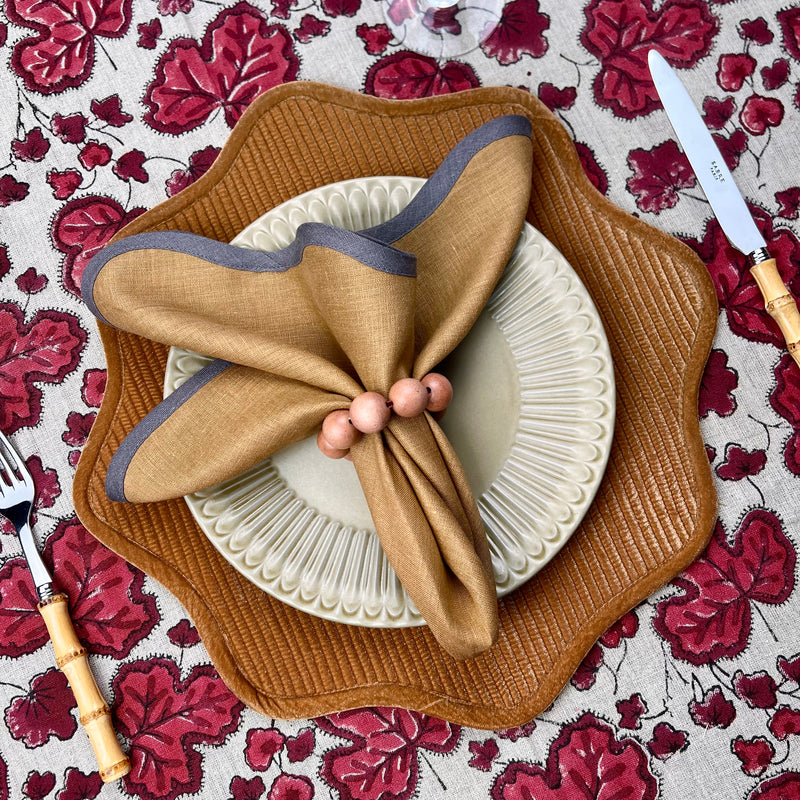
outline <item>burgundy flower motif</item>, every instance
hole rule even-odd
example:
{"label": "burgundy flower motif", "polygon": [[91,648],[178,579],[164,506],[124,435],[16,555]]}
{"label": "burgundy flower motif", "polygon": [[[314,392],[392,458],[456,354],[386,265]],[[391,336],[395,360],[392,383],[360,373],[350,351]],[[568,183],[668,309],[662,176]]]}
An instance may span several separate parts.
{"label": "burgundy flower motif", "polygon": [[277,776],[272,785],[267,796],[267,800],[311,800],[314,795],[314,787],[310,780],[305,776],[293,775],[282,773]]}
{"label": "burgundy flower motif", "polygon": [[368,71],[365,82],[365,93],[375,96],[398,99],[409,99],[446,94],[476,87],[480,84],[471,66],[462,62],[450,61],[440,65],[435,59],[409,52],[403,51],[385,57],[376,62]]}
{"label": "burgundy flower motif", "polygon": [[736,717],[736,713],[733,703],[725,698],[720,686],[715,686],[704,693],[701,701],[691,700],[688,709],[693,722],[700,727],[708,729],[713,728],[719,728],[723,729],[729,727]]}
{"label": "burgundy flower motif", "polygon": [[778,215],[787,219],[798,219],[798,209],[800,206],[800,187],[791,187],[775,193],[775,199],[779,206]]}
{"label": "burgundy flower motif", "polygon": [[81,394],[83,401],[87,406],[99,408],[105,390],[107,378],[107,371],[104,369],[87,369],[84,373]]}
{"label": "burgundy flower motif", "polygon": [[55,775],[51,772],[43,772],[33,771],[29,774],[25,783],[22,788],[24,794],[28,800],[43,800],[55,787]]}
{"label": "burgundy flower motif", "polygon": [[141,183],[145,183],[149,180],[149,176],[143,166],[144,163],[147,159],[144,153],[140,150],[134,149],[119,157],[112,170],[122,181],[129,181],[134,180]]}
{"label": "burgundy flower motif", "polygon": [[7,26],[4,22],[0,22],[0,47],[4,46],[7,40]]}
{"label": "burgundy flower motif", "polygon": [[742,130],[738,128],[728,136],[718,133],[713,133],[712,137],[721,153],[725,161],[726,165],[732,172],[738,167],[741,156],[748,148],[748,135]]}
{"label": "burgundy flower motif", "polygon": [[265,792],[265,785],[261,776],[256,776],[248,780],[239,776],[237,776],[232,779],[229,790],[231,794],[230,800],[260,800]]}
{"label": "burgundy flower motif", "polygon": [[80,298],[80,284],[82,275],[88,261],[125,225],[143,212],[144,208],[137,208],[127,211],[114,199],[95,195],[91,195],[73,199],[64,204],[53,220],[51,227],[51,235],[55,248],[66,254],[62,266],[62,279],[64,287],[67,291]]}
{"label": "burgundy flower motif", "polygon": [[779,604],[788,598],[794,587],[795,550],[783,531],[779,520],[772,512],[756,508],[746,515],[736,533],[732,545],[728,543],[722,524],[718,523],[706,552],[673,582],[681,592],[658,603],[653,623],[657,632],[670,644],[673,656],[696,665],[705,664],[722,657],[732,657],[742,652],[747,645],[751,626],[752,602]]}
{"label": "burgundy flower motif", "polygon": [[39,310],[28,323],[19,307],[12,303],[0,303],[0,397],[4,398],[0,406],[0,429],[10,435],[24,426],[37,424],[41,411],[41,391],[36,384],[45,383],[59,383],[77,367],[87,336],[74,315],[56,310]]}
{"label": "burgundy flower motif", "polygon": [[641,727],[641,717],[647,711],[647,707],[643,699],[639,693],[634,693],[627,699],[621,699],[616,702],[616,708],[620,716],[619,727],[627,729],[637,729]]}
{"label": "burgundy flower motif", "polygon": [[37,127],[30,130],[24,139],[12,141],[12,153],[17,159],[28,162],[37,162],[42,160],[46,155],[50,148],[50,143],[42,134],[41,128]]}
{"label": "burgundy flower motif", "polygon": [[407,800],[416,794],[419,772],[419,749],[442,754],[453,752],[458,743],[461,730],[459,726],[413,711],[397,708],[372,708],[344,712],[317,719],[318,725],[329,733],[349,740],[349,744],[338,746],[323,755],[322,778],[334,789],[340,793],[342,800],[376,800],[380,797],[390,796],[395,800]]}
{"label": "burgundy flower motif", "polygon": [[800,796],[800,772],[790,771],[770,778],[760,783],[748,797],[748,800],[782,800],[796,796]]}
{"label": "burgundy flower motif", "polygon": [[107,96],[104,100],[92,100],[90,106],[92,113],[100,120],[113,127],[121,127],[133,120],[132,116],[122,111],[121,104],[121,100],[118,94]]}
{"label": "burgundy flower motif", "polygon": [[661,105],[651,79],[647,62],[649,49],[657,49],[674,66],[681,68],[692,67],[709,52],[719,24],[704,1],[696,0],[667,0],[654,11],[652,0],[630,0],[624,3],[613,0],[593,0],[585,7],[586,25],[581,34],[581,41],[586,49],[600,59],[601,69],[593,83],[594,98],[600,106],[610,108],[617,116],[628,119],[647,114]]}
{"label": "burgundy flower motif", "polygon": [[46,94],[55,93],[78,86],[88,78],[93,68],[96,37],[119,38],[126,33],[130,22],[132,0],[75,0],[69,4],[61,3],[56,0],[7,0],[6,12],[11,23],[35,30],[34,35],[21,40],[14,47],[10,64],[29,90]]}
{"label": "burgundy flower motif", "polygon": [[523,725],[501,731],[497,731],[498,738],[515,742],[522,738],[526,738],[531,735],[536,728],[536,721],[535,719]]}
{"label": "burgundy flower motif", "polygon": [[281,25],[268,25],[262,12],[244,1],[230,8],[223,9],[207,29],[201,42],[186,37],[173,40],[156,65],[156,78],[147,88],[143,102],[149,107],[144,120],[156,130],[173,134],[185,133],[203,124],[216,109],[222,109],[228,126],[233,127],[249,104],[261,93],[279,84],[293,80],[297,77],[299,62],[293,50],[291,35]]}
{"label": "burgundy flower motif", "polygon": [[492,800],[573,800],[578,797],[605,798],[623,797],[627,800],[655,800],[658,790],[657,780],[649,769],[647,756],[639,743],[629,738],[617,739],[611,727],[587,712],[576,721],[565,726],[551,745],[545,767],[523,762],[513,762],[507,766],[494,783],[491,793]]}
{"label": "burgundy flower motif", "polygon": [[625,614],[610,627],[600,638],[600,643],[604,646],[610,648],[616,648],[622,643],[623,639],[633,638],[639,630],[639,621],[635,611],[630,611]]}
{"label": "burgundy flower motif", "polygon": [[284,734],[276,728],[258,729],[248,729],[246,740],[245,759],[247,763],[253,770],[262,771],[268,770],[274,757],[282,750],[285,740]]}
{"label": "burgundy flower motif", "polygon": [[550,18],[539,10],[539,0],[512,0],[503,7],[500,21],[491,33],[481,44],[481,49],[487,56],[496,58],[500,64],[506,65],[518,62],[526,54],[536,58],[543,56],[547,50],[548,44],[543,34],[550,27]]}
{"label": "burgundy flower motif", "polygon": [[77,113],[65,117],[57,113],[51,118],[51,130],[63,143],[78,144],[85,140],[87,119],[83,114]]}
{"label": "burgundy flower motif", "polygon": [[748,451],[735,444],[727,444],[724,462],[717,467],[716,471],[718,476],[724,480],[738,481],[759,474],[763,469],[767,461],[766,451],[762,450]]}
{"label": "burgundy flower motif", "polygon": [[11,265],[10,259],[8,255],[8,251],[6,245],[0,245],[0,280],[10,271]]}
{"label": "burgundy flower motif", "polygon": [[641,210],[658,214],[662,211],[675,206],[679,198],[678,193],[680,189],[693,188],[696,184],[696,177],[685,154],[679,149],[675,141],[670,139],[650,150],[638,149],[629,152],[628,163],[634,174],[627,182],[627,187],[636,198],[636,204]]}
{"label": "burgundy flower motif", "polygon": [[364,47],[366,52],[371,55],[381,55],[385,50],[389,43],[393,39],[393,34],[386,24],[382,23],[372,26],[362,23],[357,26],[356,31],[357,36],[364,42]]}
{"label": "burgundy flower motif", "polygon": [[208,146],[202,150],[196,151],[190,156],[188,169],[184,170],[175,170],[167,182],[167,196],[173,196],[194,182],[207,172],[220,152],[220,148],[213,146]]}
{"label": "burgundy flower motif", "polygon": [[0,208],[8,206],[15,202],[18,202],[26,198],[29,192],[29,184],[18,181],[12,176],[7,174],[0,177]]}
{"label": "burgundy flower motif", "polygon": [[538,93],[539,99],[552,111],[559,109],[570,109],[576,100],[577,90],[575,87],[567,87],[563,89],[559,89],[549,82],[545,82],[539,85]]}
{"label": "burgundy flower motif", "polygon": [[109,163],[111,159],[112,153],[109,146],[92,139],[82,149],[79,155],[79,160],[84,168],[88,170],[92,170],[99,166],[103,166]]}
{"label": "burgundy flower motif", "polygon": [[745,674],[741,671],[737,671],[733,677],[732,685],[737,696],[744,701],[752,708],[773,708],[777,701],[776,691],[777,687],[775,680],[766,671],[750,674]]}
{"label": "burgundy flower motif", "polygon": [[194,5],[194,0],[159,0],[158,5],[158,10],[161,15],[166,16],[174,16],[178,13],[189,13],[192,9]]}
{"label": "burgundy flower motif", "polygon": [[358,12],[361,7],[361,0],[322,0],[322,9],[325,14],[332,17],[337,17],[341,16],[352,17]]}
{"label": "burgundy flower motif", "polygon": [[487,772],[492,769],[493,763],[499,754],[499,748],[496,740],[491,738],[482,742],[478,741],[470,741],[468,747],[469,751],[472,755],[467,764],[472,767],[481,771]]}
{"label": "burgundy flower motif", "polygon": [[714,130],[719,130],[724,127],[734,114],[736,107],[735,102],[733,97],[727,97],[721,100],[709,96],[704,99],[703,104],[703,119],[707,127]]}
{"label": "burgundy flower motif", "polygon": [[53,194],[56,199],[65,200],[69,198],[81,184],[83,179],[81,174],[76,170],[67,170],[61,173],[53,169],[47,173],[47,181],[53,189]]}
{"label": "burgundy flower motif", "polygon": [[330,30],[330,23],[320,19],[311,14],[305,14],[302,18],[299,26],[294,32],[294,37],[300,42],[306,44],[314,38],[327,35]]}
{"label": "burgundy flower motif", "polygon": [[185,618],[168,630],[167,634],[169,640],[176,646],[182,648],[187,648],[195,645],[200,642],[200,636],[195,627]]}
{"label": "burgundy flower motif", "polygon": [[[729,244],[716,219],[712,218],[708,223],[704,238],[700,241],[684,240],[695,249],[708,268],[714,282],[720,307],[726,311],[728,325],[735,334],[751,340],[770,343],[782,350],[785,349],[785,342],[779,330],[764,309],[763,299],[754,280],[745,266],[744,257]],[[800,289],[800,243],[791,230],[773,226],[773,218],[760,207],[749,205],[757,226],[764,236],[772,255],[776,258],[783,281],[796,293]]]}
{"label": "burgundy flower motif", "polygon": [[724,54],[719,57],[718,66],[716,77],[718,85],[725,91],[735,92],[741,89],[745,80],[752,75],[756,67],[756,60],[748,54],[743,53],[739,54]]}
{"label": "burgundy flower motif", "polygon": [[789,77],[790,69],[788,60],[782,58],[774,60],[772,65],[768,67],[766,66],[761,69],[761,74],[765,89],[769,91],[778,89],[786,83]]}
{"label": "burgundy flower motif", "polygon": [[98,772],[88,773],[84,773],[75,768],[68,768],[66,774],[65,787],[57,795],[56,800],[92,800],[98,796],[103,786],[103,783]]}
{"label": "burgundy flower motif", "polygon": [[85,414],[81,414],[77,412],[69,412],[67,419],[67,428],[62,435],[62,440],[67,444],[74,447],[82,447],[85,443],[96,417],[96,413],[92,412]]}
{"label": "burgundy flower motif", "polygon": [[28,693],[13,700],[5,713],[5,722],[9,732],[14,739],[23,741],[27,747],[34,748],[45,744],[53,737],[63,740],[69,739],[77,729],[77,723],[71,711],[76,707],[76,701],[64,674],[54,667],[44,673],[33,677]]}
{"label": "burgundy flower motif", "polygon": [[670,724],[663,722],[656,725],[653,732],[653,736],[647,744],[648,749],[654,757],[662,761],[666,761],[677,753],[681,752],[687,748],[689,743],[687,732],[674,729]]}
{"label": "burgundy flower motif", "polygon": [[782,741],[786,739],[791,735],[796,735],[800,734],[800,710],[795,709],[785,706],[781,706],[775,713],[769,722],[769,729],[777,739]]}
{"label": "burgundy flower motif", "polygon": [[780,26],[783,40],[783,49],[792,57],[797,60],[800,60],[800,7],[794,6],[778,12],[776,16]]}
{"label": "burgundy flower motif", "polygon": [[712,349],[705,370],[700,386],[699,399],[699,417],[706,418],[711,411],[722,417],[730,416],[736,409],[737,405],[733,391],[738,388],[738,372],[728,367],[728,358],[726,353],[719,349]]}
{"label": "burgundy flower motif", "polygon": [[35,268],[30,267],[16,279],[16,284],[21,292],[30,295],[40,292],[46,287],[48,280],[46,275],[38,273]]}
{"label": "burgundy flower motif", "polygon": [[153,18],[147,23],[139,23],[137,26],[139,37],[137,44],[140,48],[152,50],[156,48],[158,41],[162,34],[163,30],[161,22],[158,18]]}
{"label": "burgundy flower motif", "polygon": [[745,740],[740,736],[733,741],[731,747],[732,751],[741,762],[741,768],[744,773],[752,777],[757,777],[764,773],[771,763],[775,753],[772,744],[763,737],[755,737],[749,740]]}
{"label": "burgundy flower motif", "polygon": [[742,39],[748,40],[757,45],[765,45],[772,42],[774,35],[770,30],[765,19],[761,17],[752,20],[746,19],[741,22],[739,31]]}
{"label": "burgundy flower motif", "polygon": [[433,31],[444,32],[454,35],[459,35],[462,29],[461,24],[457,16],[460,9],[455,5],[443,8],[436,8],[430,7],[425,10],[422,20],[423,25]]}
{"label": "burgundy flower motif", "polygon": [[291,9],[297,6],[300,0],[272,0],[272,15],[282,19],[289,19]]}
{"label": "burgundy flower motif", "polygon": [[781,656],[777,658],[777,666],[779,671],[785,680],[800,685],[800,653],[790,658]]}
{"label": "burgundy flower motif", "polygon": [[292,737],[287,737],[285,744],[288,758],[291,763],[303,761],[309,757],[313,752],[315,744],[315,737],[313,728],[306,728],[296,736]]}
{"label": "burgundy flower motif", "polygon": [[598,670],[603,663],[603,650],[599,645],[595,644],[577,668],[570,681],[573,686],[580,691],[584,691],[590,689],[594,684],[596,680]]}
{"label": "burgundy flower motif", "polygon": [[197,745],[219,745],[238,727],[243,705],[227,688],[211,665],[199,665],[193,668],[186,679],[182,681],[178,665],[162,657],[123,663],[113,683],[118,731],[128,739],[132,768],[125,781],[127,791],[145,797],[156,797],[160,800],[175,800],[179,795],[198,792],[202,781],[202,756]]}
{"label": "burgundy flower motif", "polygon": [[606,173],[598,163],[592,150],[585,144],[581,142],[575,142],[574,145],[579,156],[583,168],[591,183],[600,193],[605,195],[608,190],[608,177]]}
{"label": "burgundy flower motif", "polygon": [[781,101],[776,98],[766,97],[754,94],[746,99],[742,108],[739,118],[744,128],[750,133],[757,136],[762,135],[770,128],[780,125],[784,115],[784,109]]}

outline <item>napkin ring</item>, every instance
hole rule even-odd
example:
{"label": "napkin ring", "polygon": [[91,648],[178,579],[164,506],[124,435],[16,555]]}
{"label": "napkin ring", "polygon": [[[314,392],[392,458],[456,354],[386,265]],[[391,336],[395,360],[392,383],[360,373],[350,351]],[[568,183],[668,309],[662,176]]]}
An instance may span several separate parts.
{"label": "napkin ring", "polygon": [[429,373],[420,380],[413,378],[404,378],[393,384],[388,393],[388,399],[378,392],[368,391],[359,395],[352,400],[349,408],[336,410],[327,415],[317,438],[317,445],[323,454],[333,459],[348,458],[350,449],[364,434],[377,433],[384,429],[389,422],[392,413],[404,418],[415,417],[426,411],[436,414],[443,413],[451,401],[453,393],[452,385],[446,377],[438,373]]}

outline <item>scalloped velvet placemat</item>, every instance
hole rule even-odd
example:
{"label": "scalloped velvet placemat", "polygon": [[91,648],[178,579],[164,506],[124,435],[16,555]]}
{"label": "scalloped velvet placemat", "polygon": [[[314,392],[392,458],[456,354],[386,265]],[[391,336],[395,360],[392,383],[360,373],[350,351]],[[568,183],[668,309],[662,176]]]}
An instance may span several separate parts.
{"label": "scalloped velvet placemat", "polygon": [[167,347],[99,324],[108,364],[107,392],[77,470],[73,498],[82,523],[106,545],[167,587],[186,606],[223,681],[249,706],[273,718],[305,718],[366,705],[399,705],[477,728],[498,729],[526,723],[551,703],[600,634],[613,622],[685,568],[705,548],[716,517],[716,494],[698,423],[697,392],[716,327],[717,305],[712,283],[702,263],[686,246],[620,210],[596,191],[583,172],[572,142],[554,116],[531,94],[511,88],[489,88],[408,102],[377,99],[304,81],[277,87],[256,100],[241,118],[212,169],[195,184],[133,221],[117,237],[153,230],[180,229],[227,241],[271,207],[318,186],[354,177],[389,174],[428,177],[462,136],[491,118],[510,113],[527,115],[533,123],[534,168],[528,220],[560,249],[589,290],[605,326],[615,365],[618,416],[607,473],[587,516],[558,556],[529,582],[500,602],[500,640],[478,658],[458,663],[440,648],[425,627],[393,630],[366,629],[317,619],[270,597],[238,574],[205,538],[182,500],[136,505],[113,503],[105,495],[104,482],[111,455],[129,430],[161,399]]}

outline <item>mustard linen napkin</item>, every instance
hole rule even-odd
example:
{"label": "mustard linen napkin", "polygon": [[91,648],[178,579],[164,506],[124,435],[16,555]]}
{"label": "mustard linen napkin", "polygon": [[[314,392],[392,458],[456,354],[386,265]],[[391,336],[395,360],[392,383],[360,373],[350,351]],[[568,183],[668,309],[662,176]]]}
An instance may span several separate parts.
{"label": "mustard linen napkin", "polygon": [[[152,340],[201,352],[216,359],[150,412],[127,436],[111,460],[106,487],[111,499],[138,502],[162,501],[202,489],[242,472],[286,446],[314,434],[326,415],[368,389],[385,394],[400,377],[422,377],[447,356],[471,328],[498,280],[519,236],[529,201],[531,165],[530,122],[522,116],[504,116],[486,123],[459,142],[404,211],[387,223],[355,233],[320,223],[303,224],[290,247],[271,253],[240,248],[185,232],[152,232],[122,238],[102,250],[87,266],[82,287],[84,300],[101,321]],[[435,420],[427,413],[408,420],[393,415],[385,431],[364,436],[350,451],[383,547],[396,573],[442,647],[458,659],[472,657],[488,649],[496,640],[498,621],[494,578],[483,523],[457,457]]]}

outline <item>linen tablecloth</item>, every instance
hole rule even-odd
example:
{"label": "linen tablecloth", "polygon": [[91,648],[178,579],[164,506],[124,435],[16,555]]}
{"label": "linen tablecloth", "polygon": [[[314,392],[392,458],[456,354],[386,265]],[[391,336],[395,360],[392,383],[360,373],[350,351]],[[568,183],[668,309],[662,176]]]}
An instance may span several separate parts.
{"label": "linen tablecloth", "polygon": [[[654,97],[637,51],[655,46],[674,61],[715,135],[791,287],[800,292],[800,177],[796,169],[800,68],[800,4],[770,2],[512,0],[504,8],[500,27],[478,50],[447,60],[411,53],[387,30],[380,3],[369,0],[221,4],[188,0],[6,1],[0,22],[0,426],[27,457],[39,490],[34,527],[46,554],[72,588],[74,616],[102,690],[110,700],[135,768],[126,782],[103,787],[64,678],[57,670],[38,616],[10,526],[0,527],[0,798],[294,798],[525,797],[756,798],[800,797],[800,646],[796,554],[800,538],[800,372],[783,349],[740,256],[728,247]],[[293,722],[272,721],[247,709],[223,686],[182,607],[167,591],[97,543],[76,518],[70,500],[73,471],[104,391],[104,359],[96,328],[79,295],[80,276],[88,258],[127,222],[204,174],[248,103],[271,86],[293,80],[313,80],[385,97],[410,98],[491,85],[519,86],[539,96],[568,128],[591,180],[615,204],[688,243],[710,268],[720,304],[719,328],[699,396],[698,413],[719,496],[719,522],[705,555],[603,635],[553,705],[535,720],[511,731],[475,731],[404,709],[372,708],[356,714]]]}

